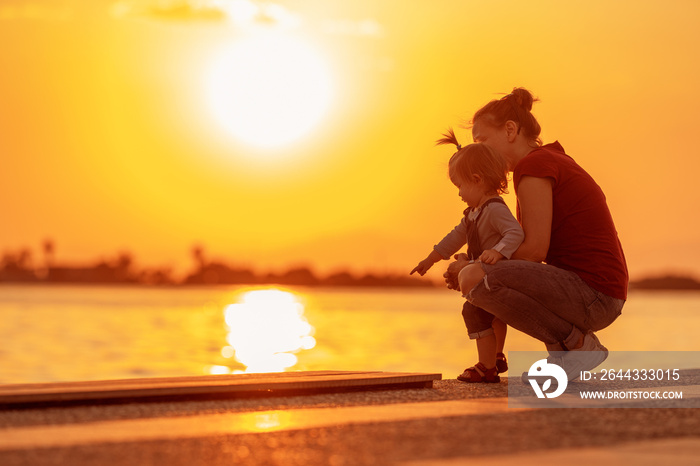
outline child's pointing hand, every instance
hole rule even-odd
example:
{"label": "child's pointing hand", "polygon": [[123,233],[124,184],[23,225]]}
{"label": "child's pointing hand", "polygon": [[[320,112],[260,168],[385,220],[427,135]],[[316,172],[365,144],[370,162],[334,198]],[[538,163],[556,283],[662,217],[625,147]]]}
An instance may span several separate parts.
{"label": "child's pointing hand", "polygon": [[428,259],[425,259],[419,263],[411,272],[411,275],[416,272],[420,274],[419,275],[423,276],[432,266],[434,262]]}

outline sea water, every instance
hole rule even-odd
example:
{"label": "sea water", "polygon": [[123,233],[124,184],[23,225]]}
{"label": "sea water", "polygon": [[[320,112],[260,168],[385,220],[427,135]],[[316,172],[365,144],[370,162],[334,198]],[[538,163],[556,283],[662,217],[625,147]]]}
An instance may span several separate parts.
{"label": "sea water", "polygon": [[[244,349],[231,339],[232,327],[253,325],[244,321],[226,322],[226,313],[232,304],[244,303],[246,294],[260,289],[280,291],[292,304],[301,324],[293,324],[274,313],[267,315],[255,329],[245,327],[239,334],[247,335],[258,351],[280,347],[268,344],[300,337],[301,347],[286,350],[283,370],[334,370],[399,371],[441,373],[444,378],[452,378],[478,361],[475,344],[468,339],[461,316],[462,298],[457,292],[444,289],[412,289],[259,287],[254,289],[239,286],[151,288],[147,287],[18,285],[1,284],[0,289],[0,384],[194,375],[241,372],[256,368],[239,361]],[[608,328],[598,333],[599,338],[611,351],[700,351],[700,292],[645,292],[631,292],[620,318]],[[541,351],[543,344],[509,327],[506,350]],[[284,330],[303,329],[305,335],[285,335]],[[271,310],[279,308],[279,303],[266,306]],[[265,333],[266,329],[274,330],[278,333]]]}

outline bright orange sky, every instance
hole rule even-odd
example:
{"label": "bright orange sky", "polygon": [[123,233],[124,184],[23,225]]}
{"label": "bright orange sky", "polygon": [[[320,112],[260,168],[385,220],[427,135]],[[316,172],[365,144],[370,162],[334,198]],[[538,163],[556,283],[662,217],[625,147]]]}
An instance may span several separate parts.
{"label": "bright orange sky", "polygon": [[[700,222],[695,214],[700,201],[695,176],[700,166],[696,141],[700,116],[699,3],[695,1],[587,2],[535,1],[456,1],[422,2],[375,1],[331,2],[318,0],[256,3],[248,0],[192,0],[34,1],[4,0],[0,5],[0,200],[0,252],[30,247],[39,262],[42,240],[53,238],[59,262],[83,263],[128,249],[141,266],[167,265],[183,271],[191,267],[190,250],[194,244],[203,244],[208,256],[263,270],[306,264],[323,273],[345,267],[356,270],[409,272],[459,220],[464,207],[445,173],[451,149],[432,144],[446,128],[468,120],[481,105],[518,85],[532,90],[541,100],[534,108],[547,143],[558,139],[572,156],[595,177],[606,193],[627,257],[632,278],[665,270],[700,273]],[[266,59],[267,73],[283,83],[301,79],[304,91],[330,89],[306,131],[276,147],[264,147],[256,131],[275,141],[281,133],[277,120],[303,124],[312,104],[272,111],[253,102],[233,129],[226,105],[211,103],[231,99],[226,85],[212,85],[213,66],[264,36],[296,47]],[[270,114],[270,127],[242,127],[252,141],[235,134],[237,125],[254,125],[253,111]],[[434,279],[442,274],[445,262],[429,273]],[[467,130],[457,132],[466,143],[470,138]],[[315,63],[302,61],[299,49]]]}

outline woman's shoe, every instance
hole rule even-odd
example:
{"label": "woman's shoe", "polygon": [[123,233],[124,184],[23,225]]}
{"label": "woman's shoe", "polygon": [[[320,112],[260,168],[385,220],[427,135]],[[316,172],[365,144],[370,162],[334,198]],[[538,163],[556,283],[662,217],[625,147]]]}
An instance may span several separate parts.
{"label": "woman's shoe", "polygon": [[[483,364],[479,362],[475,366],[467,368],[462,374],[457,377],[458,380],[468,383],[500,383],[497,366],[488,370]],[[484,374],[483,376],[476,370],[478,369]]]}
{"label": "woman's shoe", "polygon": [[590,371],[604,362],[608,356],[608,349],[602,345],[594,333],[590,331],[584,336],[583,345],[579,348],[563,352],[557,352],[547,358],[547,361],[558,365],[564,369],[567,375],[568,381],[572,381],[578,378],[583,371]]}

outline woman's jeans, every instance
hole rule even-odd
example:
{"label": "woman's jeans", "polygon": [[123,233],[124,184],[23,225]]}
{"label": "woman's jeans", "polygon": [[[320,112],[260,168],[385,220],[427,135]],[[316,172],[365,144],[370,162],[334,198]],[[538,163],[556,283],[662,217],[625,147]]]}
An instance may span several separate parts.
{"label": "woman's jeans", "polygon": [[587,331],[598,331],[608,326],[620,315],[625,301],[608,296],[591,288],[574,273],[546,264],[520,260],[503,260],[493,265],[480,263],[486,275],[483,280],[466,294],[467,300],[463,309],[463,316],[471,338],[479,338],[492,333],[492,320],[497,317],[508,325],[544,342],[550,351],[559,351],[572,348]]}

